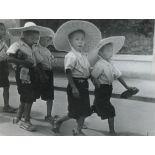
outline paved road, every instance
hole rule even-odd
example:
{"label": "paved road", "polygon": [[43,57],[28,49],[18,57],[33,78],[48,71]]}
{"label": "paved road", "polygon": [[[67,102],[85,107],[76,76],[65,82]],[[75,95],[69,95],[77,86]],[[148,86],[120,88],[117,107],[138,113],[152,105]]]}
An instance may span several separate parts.
{"label": "paved road", "polygon": [[[116,113],[115,126],[118,135],[125,135],[129,136],[134,135],[138,136],[139,135],[147,135],[147,133],[153,133],[155,130],[155,104],[153,103],[145,102],[130,100],[118,99],[112,98],[112,102],[116,109]],[[6,114],[2,113],[3,100],[2,95],[2,91],[0,88],[0,135],[7,135],[12,136],[16,135],[29,136],[50,136],[55,135],[51,130],[51,125],[43,120],[46,112],[46,102],[39,100],[33,105],[32,112],[32,122],[38,127],[38,131],[33,133],[25,131],[20,129],[18,125],[12,125],[12,119],[15,114]],[[107,135],[108,127],[107,120],[101,121],[99,117],[95,114],[94,114],[86,119],[86,124],[90,129],[84,130],[85,135],[90,136],[103,136]],[[66,93],[62,91],[55,91],[55,101],[53,109],[53,115],[57,114],[59,115],[63,115],[67,113],[67,102]],[[72,135],[72,130],[76,125],[75,120],[69,120],[63,124],[60,130],[61,131],[60,135]],[[11,85],[10,92],[10,103],[15,107],[17,107],[19,103],[19,96],[15,85]],[[93,100],[93,96],[91,94],[91,105]]]}

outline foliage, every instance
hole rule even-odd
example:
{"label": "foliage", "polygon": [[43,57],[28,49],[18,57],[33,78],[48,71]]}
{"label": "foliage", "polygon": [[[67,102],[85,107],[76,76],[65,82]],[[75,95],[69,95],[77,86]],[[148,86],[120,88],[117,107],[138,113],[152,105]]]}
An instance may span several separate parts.
{"label": "foliage", "polygon": [[[154,24],[154,20],[148,19],[84,19],[91,22],[98,26],[99,29],[101,30],[103,38],[111,36],[122,35],[126,37],[126,41],[124,46],[120,52],[122,54],[151,55],[153,51],[153,44]],[[30,19],[25,20],[21,20],[21,22],[22,26],[25,22],[26,21],[34,21],[36,24],[49,27],[56,31],[60,25],[69,20],[67,19]]]}

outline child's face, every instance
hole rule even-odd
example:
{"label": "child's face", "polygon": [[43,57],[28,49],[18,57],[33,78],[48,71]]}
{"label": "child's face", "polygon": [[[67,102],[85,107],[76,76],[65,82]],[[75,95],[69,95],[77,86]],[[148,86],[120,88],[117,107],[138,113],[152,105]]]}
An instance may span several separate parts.
{"label": "child's face", "polygon": [[0,38],[1,38],[6,35],[6,29],[4,25],[5,24],[0,24]]}
{"label": "child's face", "polygon": [[31,46],[38,43],[39,39],[39,32],[37,31],[30,31],[24,35],[24,38],[29,45]]}
{"label": "child's face", "polygon": [[80,32],[77,32],[73,33],[70,39],[70,42],[73,48],[78,51],[81,52],[83,49],[85,45],[85,37],[84,33]]}
{"label": "child's face", "polygon": [[113,48],[112,44],[108,44],[104,46],[99,50],[99,54],[103,59],[110,60],[113,55]]}
{"label": "child's face", "polygon": [[46,47],[51,44],[52,40],[52,38],[50,37],[40,37],[40,41],[39,39],[40,44],[44,47]]}

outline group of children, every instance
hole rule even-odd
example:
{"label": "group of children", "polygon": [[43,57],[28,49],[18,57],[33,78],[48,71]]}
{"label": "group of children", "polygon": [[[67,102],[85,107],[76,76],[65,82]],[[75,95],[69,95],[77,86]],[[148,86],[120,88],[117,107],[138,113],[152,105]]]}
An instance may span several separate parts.
{"label": "group of children", "polygon": [[[73,130],[73,135],[82,135],[83,131],[85,118],[89,116],[94,112],[103,119],[108,119],[109,127],[109,133],[114,136],[115,132],[114,125],[115,109],[110,100],[112,93],[112,82],[117,78],[127,90],[135,90],[135,87],[129,87],[122,78],[121,73],[111,62],[111,57],[121,49],[124,43],[125,37],[119,36],[102,39],[100,30],[93,24],[89,22],[80,20],[72,20],[65,23],[59,27],[55,34],[51,29],[37,25],[31,22],[27,22],[24,27],[7,29],[12,36],[19,36],[20,40],[12,44],[6,52],[6,61],[16,65],[15,69],[17,86],[20,97],[20,104],[17,112],[17,116],[13,119],[13,123],[18,124],[20,121],[20,127],[29,131],[34,131],[35,127],[31,124],[30,115],[33,102],[34,102],[41,97],[41,99],[47,101],[47,115],[44,119],[52,122],[52,130],[58,133],[62,123],[72,118],[77,121],[77,128]],[[54,119],[51,114],[54,97],[54,89],[53,80],[52,63],[55,63],[55,59],[47,47],[53,42],[55,48],[59,51],[64,51],[68,52],[65,56],[64,63],[65,70],[68,81],[67,91],[68,107],[68,114],[65,116],[60,118]],[[89,86],[88,79],[91,79],[95,87],[95,92],[94,90],[95,97],[93,106],[90,106],[89,91]]]}

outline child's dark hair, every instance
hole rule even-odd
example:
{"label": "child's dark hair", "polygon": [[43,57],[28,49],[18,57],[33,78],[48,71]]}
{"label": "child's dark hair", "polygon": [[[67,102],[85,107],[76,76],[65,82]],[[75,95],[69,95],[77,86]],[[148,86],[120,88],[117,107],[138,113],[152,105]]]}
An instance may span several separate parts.
{"label": "child's dark hair", "polygon": [[68,36],[69,40],[70,40],[75,33],[80,33],[84,34],[85,37],[85,32],[83,30],[79,29],[79,30],[74,31],[69,34]]}
{"label": "child's dark hair", "polygon": [[112,45],[110,46],[114,45],[112,43],[108,43],[106,44],[99,49],[99,51],[100,51],[106,47],[104,46]]}

